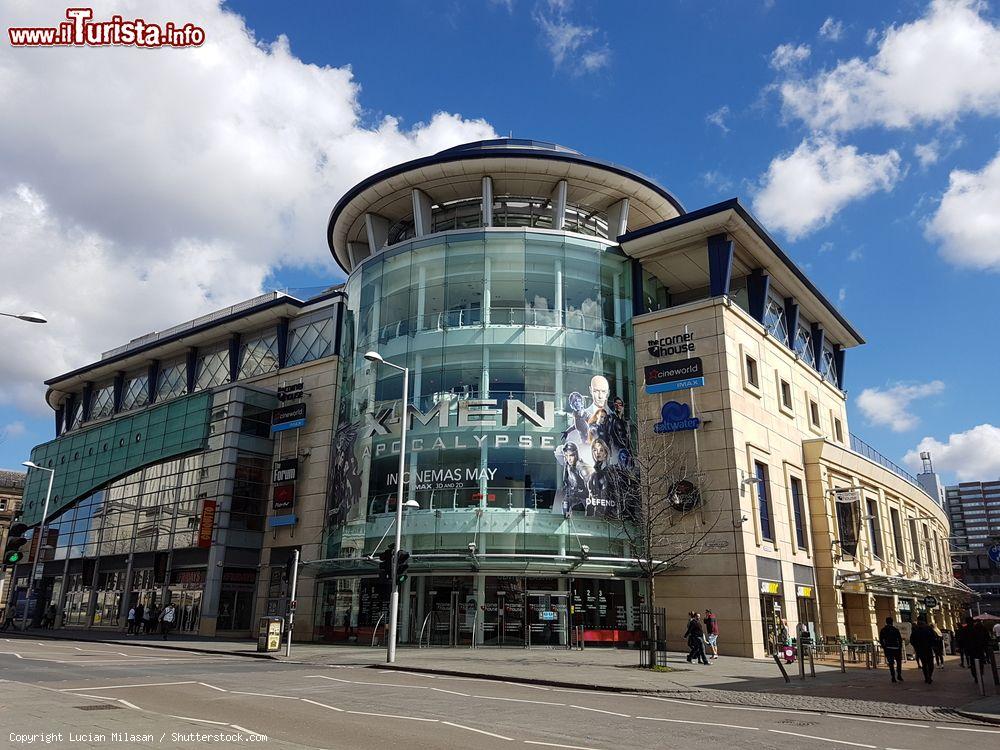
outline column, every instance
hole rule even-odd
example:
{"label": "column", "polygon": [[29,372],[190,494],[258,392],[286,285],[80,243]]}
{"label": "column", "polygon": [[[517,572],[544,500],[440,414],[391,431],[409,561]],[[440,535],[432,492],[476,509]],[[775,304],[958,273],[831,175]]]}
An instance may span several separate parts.
{"label": "column", "polygon": [[493,186],[491,177],[485,175],[482,179],[482,227],[493,227]]}
{"label": "column", "polygon": [[132,588],[132,584],[134,560],[134,553],[130,552],[128,556],[126,573],[119,611],[119,621],[127,624],[127,617],[130,606],[130,596]]}
{"label": "column", "polygon": [[[488,455],[489,449],[487,444],[487,440],[483,440],[480,449],[480,460],[479,464],[480,472],[479,486],[480,498],[479,507],[484,510],[487,506],[487,499],[488,481],[486,477],[488,465]],[[483,371],[480,390],[484,395],[480,398],[489,398],[489,374],[490,352],[489,347],[484,345],[482,352]]]}
{"label": "column", "polygon": [[559,260],[555,260],[555,295],[556,325],[560,327],[564,326],[564,301],[563,278],[563,263]]}
{"label": "column", "polygon": [[426,293],[426,267],[421,264],[418,268],[417,303],[417,313],[416,330],[421,331],[425,329]]}
{"label": "column", "polygon": [[490,325],[491,311],[491,258],[487,254],[485,258],[484,271],[483,310],[483,321],[486,326]]}
{"label": "column", "polygon": [[733,263],[733,253],[734,243],[724,233],[708,237],[707,245],[710,279],[710,296],[715,297],[729,294],[730,281]]}

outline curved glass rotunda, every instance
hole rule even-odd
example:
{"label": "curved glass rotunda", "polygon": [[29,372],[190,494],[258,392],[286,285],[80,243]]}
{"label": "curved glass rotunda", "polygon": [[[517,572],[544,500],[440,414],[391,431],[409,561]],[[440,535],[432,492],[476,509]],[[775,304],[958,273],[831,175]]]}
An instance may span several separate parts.
{"label": "curved glass rotunda", "polygon": [[[405,496],[420,506],[404,514],[403,547],[412,552],[411,574],[402,591],[401,639],[405,642],[522,644],[526,639],[565,644],[574,625],[620,634],[634,626],[632,613],[643,597],[607,474],[629,460],[633,449],[635,389],[630,325],[636,296],[658,293],[615,242],[623,232],[678,216],[682,209],[669,193],[642,176],[551,144],[507,139],[465,145],[376,174],[350,191],[333,210],[328,235],[334,256],[348,273],[341,393],[331,480],[330,530],[321,633],[333,640],[365,638],[379,625],[382,597],[368,556],[384,548],[394,516],[402,418],[408,419]],[[409,393],[404,399],[402,373],[364,360],[370,350],[411,371]],[[562,612],[555,621],[539,619],[542,612]]]}

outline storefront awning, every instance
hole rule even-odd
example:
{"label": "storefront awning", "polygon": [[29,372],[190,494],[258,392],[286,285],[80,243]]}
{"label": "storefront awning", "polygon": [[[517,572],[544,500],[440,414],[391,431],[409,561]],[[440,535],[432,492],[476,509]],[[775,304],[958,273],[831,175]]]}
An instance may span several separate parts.
{"label": "storefront awning", "polygon": [[[640,578],[645,575],[634,559],[606,557],[583,558],[578,556],[531,554],[486,554],[474,556],[457,554],[413,554],[410,558],[409,574],[432,573],[474,574],[479,573],[504,575],[525,574]],[[379,560],[365,557],[349,557],[345,558],[331,558],[304,562],[305,572],[318,578],[331,578],[374,575],[378,574]]]}
{"label": "storefront awning", "polygon": [[980,595],[956,579],[947,584],[906,578],[895,576],[874,575],[859,579],[848,579],[841,582],[840,588],[844,591],[877,595],[893,595],[919,599],[930,595],[945,601],[965,602]]}

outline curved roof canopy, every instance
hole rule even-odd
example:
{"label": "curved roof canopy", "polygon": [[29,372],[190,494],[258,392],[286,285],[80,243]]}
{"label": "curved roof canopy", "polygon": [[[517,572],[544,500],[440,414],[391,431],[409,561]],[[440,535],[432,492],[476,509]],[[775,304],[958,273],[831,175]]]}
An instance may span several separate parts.
{"label": "curved roof canopy", "polygon": [[355,266],[347,243],[367,243],[365,213],[372,213],[394,222],[406,219],[413,214],[412,189],[419,188],[436,204],[481,196],[483,176],[493,178],[493,196],[509,195],[543,197],[551,195],[561,179],[567,182],[567,203],[602,212],[623,198],[629,198],[629,208],[627,229],[631,231],[684,214],[684,208],[670,192],[652,180],[630,169],[585,156],[574,150],[552,143],[521,139],[504,138],[464,144],[383,170],[354,186],[336,204],[328,222],[328,242],[335,260],[348,274]]}

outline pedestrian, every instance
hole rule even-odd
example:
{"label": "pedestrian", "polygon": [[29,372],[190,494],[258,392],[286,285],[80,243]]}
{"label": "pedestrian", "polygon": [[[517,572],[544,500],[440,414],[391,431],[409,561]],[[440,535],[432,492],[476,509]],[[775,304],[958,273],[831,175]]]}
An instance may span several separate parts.
{"label": "pedestrian", "polygon": [[134,621],[133,634],[140,634],[144,626],[144,613],[145,609],[143,604],[140,602],[135,607],[135,616]]}
{"label": "pedestrian", "polygon": [[994,640],[1000,641],[1000,622],[997,622],[993,627],[993,636]]}
{"label": "pedestrian", "polygon": [[160,614],[161,633],[163,640],[166,640],[170,632],[173,628],[175,624],[177,614],[175,606],[169,602]]}
{"label": "pedestrian", "polygon": [[713,653],[710,658],[714,660],[718,658],[718,651],[717,644],[719,631],[716,617],[711,609],[705,609],[704,623],[707,643]]}
{"label": "pedestrian", "polygon": [[879,633],[879,642],[884,651],[887,664],[889,668],[893,683],[903,680],[901,671],[902,663],[903,641],[900,631],[896,628],[892,617],[886,617],[885,625]]}
{"label": "pedestrian", "polygon": [[134,634],[136,625],[136,609],[134,606],[129,609],[127,617],[127,634]]}
{"label": "pedestrian", "polygon": [[944,641],[942,633],[935,622],[930,625],[936,637],[934,646],[934,658],[937,666],[943,669],[944,667]]}
{"label": "pedestrian", "polygon": [[914,650],[924,675],[925,683],[930,684],[934,682],[932,678],[935,666],[934,654],[935,644],[938,637],[928,625],[925,616],[921,615],[911,634],[909,641]]}
{"label": "pedestrian", "polygon": [[990,657],[989,650],[991,646],[989,631],[984,622],[968,617],[966,621],[968,634],[965,641],[966,656],[974,681],[978,682],[983,674],[984,667]]}
{"label": "pedestrian", "polygon": [[687,628],[684,635],[686,637],[689,648],[689,653],[687,657],[688,664],[695,658],[699,663],[707,665],[710,664],[705,654],[704,645],[703,630],[699,614],[695,612],[689,612],[689,620]]}
{"label": "pedestrian", "polygon": [[54,629],[57,613],[57,609],[55,604],[50,604],[46,610],[44,627],[48,629]]}
{"label": "pedestrian", "polygon": [[960,658],[960,667],[966,667],[966,662],[965,645],[968,635],[969,622],[971,618],[967,617],[965,622],[959,624],[954,640],[955,647],[959,654]]}
{"label": "pedestrian", "polygon": [[779,650],[784,646],[789,645],[789,634],[787,620],[785,619],[781,619],[779,625],[777,635],[777,643]]}
{"label": "pedestrian", "polygon": [[153,630],[157,621],[157,612],[155,604],[150,604],[143,614],[143,630],[144,634],[150,634]]}

